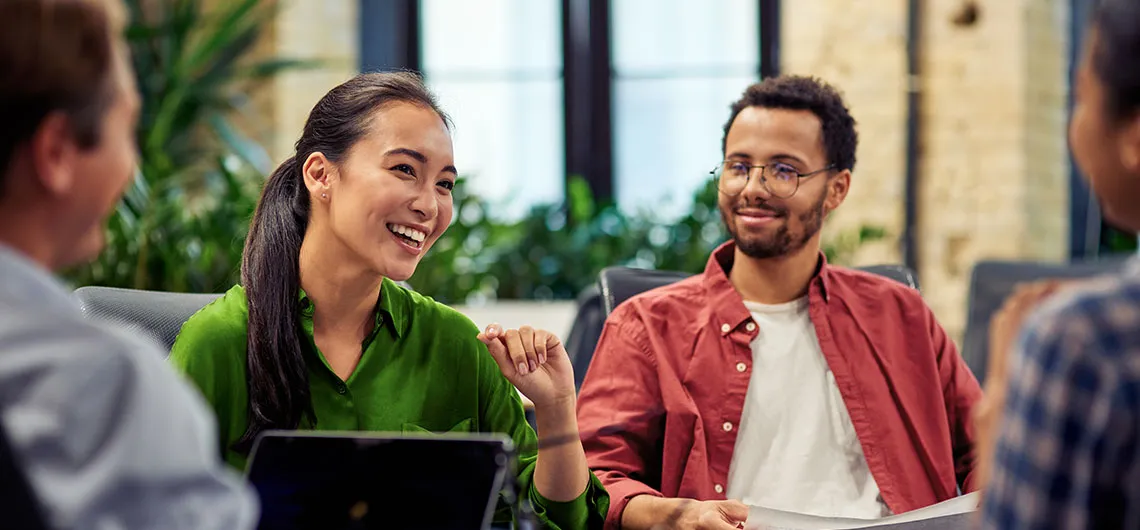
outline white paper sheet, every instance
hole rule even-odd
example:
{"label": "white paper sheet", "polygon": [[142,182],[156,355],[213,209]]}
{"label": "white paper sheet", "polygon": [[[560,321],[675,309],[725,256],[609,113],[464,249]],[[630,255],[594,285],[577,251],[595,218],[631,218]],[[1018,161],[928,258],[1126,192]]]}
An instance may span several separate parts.
{"label": "white paper sheet", "polygon": [[979,504],[979,494],[975,492],[927,507],[902,514],[873,520],[822,517],[776,510],[755,506],[750,507],[749,514],[744,530],[851,530],[930,519],[975,511]]}

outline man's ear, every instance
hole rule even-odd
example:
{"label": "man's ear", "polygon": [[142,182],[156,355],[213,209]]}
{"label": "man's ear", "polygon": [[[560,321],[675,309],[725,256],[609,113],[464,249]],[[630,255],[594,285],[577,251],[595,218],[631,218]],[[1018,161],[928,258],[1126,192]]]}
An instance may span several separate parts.
{"label": "man's ear", "polygon": [[80,150],[73,133],[70,120],[63,111],[56,111],[49,114],[42,122],[28,142],[28,151],[33,172],[37,182],[49,193],[53,195],[65,194],[73,188],[76,177],[76,159]]}
{"label": "man's ear", "polygon": [[825,205],[828,211],[836,210],[844,201],[849,191],[851,176],[850,170],[842,170],[830,178],[827,183],[828,189],[828,193]]}
{"label": "man's ear", "polygon": [[1119,150],[1121,158],[1121,162],[1129,175],[1140,175],[1140,114],[1136,114],[1125,123],[1122,127],[1119,142]]}

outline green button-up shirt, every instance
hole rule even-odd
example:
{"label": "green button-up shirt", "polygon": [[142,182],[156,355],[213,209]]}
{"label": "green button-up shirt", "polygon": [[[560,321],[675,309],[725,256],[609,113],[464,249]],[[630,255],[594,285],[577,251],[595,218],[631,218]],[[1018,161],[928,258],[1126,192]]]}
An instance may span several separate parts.
{"label": "green button-up shirt", "polygon": [[[545,500],[532,485],[537,454],[536,434],[527,422],[518,393],[501,372],[484,345],[477,339],[478,329],[467,317],[449,307],[384,279],[374,329],[362,346],[363,355],[351,376],[344,382],[332,371],[313,341],[313,303],[301,292],[300,299],[301,324],[313,353],[309,360],[309,379],[316,429],[409,433],[438,432],[473,432],[504,433],[512,438],[519,454],[519,479],[541,521],[550,528],[601,528],[610,500],[598,479],[592,475],[586,491],[574,501],[562,503]],[[244,470],[247,456],[231,448],[247,429],[247,302],[243,287],[235,286],[222,297],[195,314],[183,327],[171,353],[171,362],[199,388],[217,415],[219,448],[228,464]],[[501,505],[495,520],[509,520],[511,512]]]}

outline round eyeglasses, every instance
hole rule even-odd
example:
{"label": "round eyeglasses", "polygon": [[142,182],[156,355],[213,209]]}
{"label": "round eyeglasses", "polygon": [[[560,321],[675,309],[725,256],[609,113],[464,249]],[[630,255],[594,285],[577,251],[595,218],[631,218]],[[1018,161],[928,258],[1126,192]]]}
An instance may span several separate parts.
{"label": "round eyeglasses", "polygon": [[788,164],[780,162],[758,165],[753,165],[737,160],[726,160],[719,165],[710,172],[716,181],[718,190],[727,195],[732,196],[739,195],[746,188],[754,170],[760,169],[760,182],[770,195],[783,199],[792,197],[798,190],[800,179],[834,169],[834,165],[830,165],[821,169],[806,173],[800,173],[795,168]]}

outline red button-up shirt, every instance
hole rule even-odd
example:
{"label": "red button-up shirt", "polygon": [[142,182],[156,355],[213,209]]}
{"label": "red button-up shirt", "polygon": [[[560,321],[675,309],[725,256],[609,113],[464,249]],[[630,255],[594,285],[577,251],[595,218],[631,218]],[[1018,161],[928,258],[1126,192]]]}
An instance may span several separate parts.
{"label": "red button-up shirt", "polygon": [[[754,358],[749,344],[759,331],[727,276],[735,252],[731,242],[714,251],[704,273],[635,297],[617,307],[607,321],[578,398],[578,420],[590,466],[606,486],[612,498],[606,528],[617,528],[628,499],[641,494],[722,501]],[[888,507],[897,514],[955,497],[959,490],[971,491],[974,460],[971,410],[982,394],[977,381],[916,290],[878,275],[827,265],[824,259],[808,290],[809,313],[823,353],[845,403],[870,470]]]}

